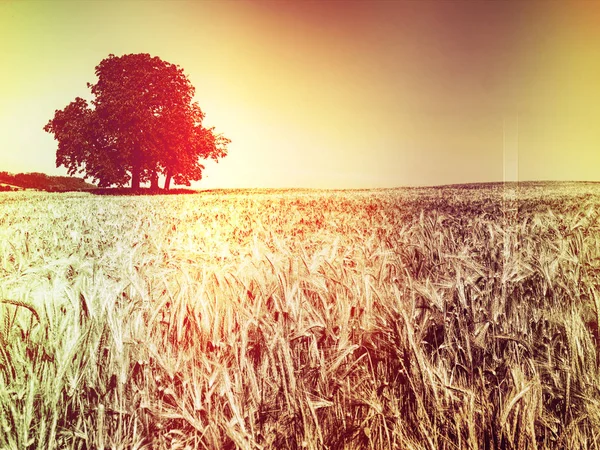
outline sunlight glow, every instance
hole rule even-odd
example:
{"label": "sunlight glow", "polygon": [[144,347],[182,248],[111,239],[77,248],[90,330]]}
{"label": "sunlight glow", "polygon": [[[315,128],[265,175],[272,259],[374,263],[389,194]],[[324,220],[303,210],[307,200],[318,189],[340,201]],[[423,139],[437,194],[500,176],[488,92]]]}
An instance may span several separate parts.
{"label": "sunlight glow", "polygon": [[9,1],[0,3],[0,50],[6,55],[0,92],[0,141],[2,170],[64,174],[64,169],[54,169],[56,142],[41,130],[56,109],[61,109],[77,96],[89,98],[86,82],[95,82],[94,67],[109,54],[148,53],[182,66],[196,88],[196,98],[206,115],[206,123],[232,140],[229,156],[218,164],[207,163],[205,176],[195,187],[382,187],[502,180],[504,176],[504,117],[519,115],[519,179],[598,179],[600,133],[594,122],[600,115],[600,38],[597,24],[600,8],[596,2],[463,2],[211,2],[78,2]]}

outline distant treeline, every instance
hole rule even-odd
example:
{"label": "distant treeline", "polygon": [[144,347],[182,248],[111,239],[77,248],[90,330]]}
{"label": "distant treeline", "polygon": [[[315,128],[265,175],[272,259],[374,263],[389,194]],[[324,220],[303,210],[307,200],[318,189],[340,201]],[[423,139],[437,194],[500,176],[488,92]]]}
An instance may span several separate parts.
{"label": "distant treeline", "polygon": [[37,172],[12,174],[7,172],[0,172],[0,191],[6,191],[24,189],[33,189],[54,192],[87,190],[96,189],[95,185],[85,182],[82,178],[63,176],[50,176],[46,174]]}

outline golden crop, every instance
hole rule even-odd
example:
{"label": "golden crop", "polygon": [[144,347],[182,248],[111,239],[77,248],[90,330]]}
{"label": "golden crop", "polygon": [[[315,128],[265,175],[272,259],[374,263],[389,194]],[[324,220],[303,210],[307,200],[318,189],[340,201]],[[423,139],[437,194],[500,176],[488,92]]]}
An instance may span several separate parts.
{"label": "golden crop", "polygon": [[499,185],[362,191],[217,191],[182,196],[104,197],[81,194],[1,193],[0,198],[0,449],[44,448],[186,449],[209,448],[447,449],[599,448],[600,426],[600,292],[600,189],[594,184]]}

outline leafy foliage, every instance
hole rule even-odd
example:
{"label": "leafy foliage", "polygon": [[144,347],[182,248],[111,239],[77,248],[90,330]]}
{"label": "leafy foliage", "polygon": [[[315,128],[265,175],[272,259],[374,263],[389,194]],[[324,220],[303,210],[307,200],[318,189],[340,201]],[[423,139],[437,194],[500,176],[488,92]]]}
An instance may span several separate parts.
{"label": "leafy foliage", "polygon": [[182,68],[147,54],[130,54],[118,57],[111,54],[96,67],[97,83],[88,85],[94,98],[89,104],[85,99],[78,97],[62,110],[57,110],[53,119],[49,121],[43,130],[53,134],[58,143],[55,165],[66,167],[69,174],[83,173],[103,187],[114,185],[121,187],[130,182],[133,188],[139,188],[140,183],[150,181],[155,187],[159,173],[166,177],[165,185],[168,189],[171,178],[178,184],[190,185],[191,181],[201,179],[203,168],[200,159],[210,158],[216,161],[226,155],[229,139],[202,125],[204,114],[197,103],[193,101],[195,90]]}

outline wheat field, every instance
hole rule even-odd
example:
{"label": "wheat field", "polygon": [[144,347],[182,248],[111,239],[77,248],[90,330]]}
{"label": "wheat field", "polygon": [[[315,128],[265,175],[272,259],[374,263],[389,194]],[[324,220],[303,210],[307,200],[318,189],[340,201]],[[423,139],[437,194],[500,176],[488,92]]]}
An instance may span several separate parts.
{"label": "wheat field", "polygon": [[600,185],[580,183],[529,183],[358,191],[258,190],[208,191],[191,195],[118,197],[73,193],[6,192],[0,194],[0,449],[20,449],[599,449],[600,443]]}

